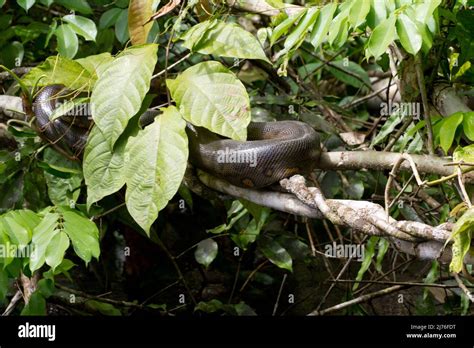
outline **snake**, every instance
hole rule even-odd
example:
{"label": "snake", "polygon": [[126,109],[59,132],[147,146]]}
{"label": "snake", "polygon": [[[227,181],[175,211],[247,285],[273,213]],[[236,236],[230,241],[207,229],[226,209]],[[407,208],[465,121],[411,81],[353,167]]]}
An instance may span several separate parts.
{"label": "snake", "polygon": [[[269,186],[295,174],[304,174],[309,172],[317,166],[321,153],[320,135],[307,123],[293,120],[268,122],[250,122],[247,128],[247,141],[241,141],[225,138],[211,131],[206,128],[187,123],[186,128],[189,150],[189,162],[194,166],[212,175],[225,180],[231,184],[241,187],[260,189]],[[63,85],[49,85],[41,89],[34,101],[33,108],[37,131],[44,139],[75,155],[80,157],[87,141],[88,131],[91,127],[91,117],[63,116],[51,119],[59,101],[67,99],[68,92]],[[152,122],[154,118],[159,112],[150,112],[143,113],[139,120],[142,127]]]}

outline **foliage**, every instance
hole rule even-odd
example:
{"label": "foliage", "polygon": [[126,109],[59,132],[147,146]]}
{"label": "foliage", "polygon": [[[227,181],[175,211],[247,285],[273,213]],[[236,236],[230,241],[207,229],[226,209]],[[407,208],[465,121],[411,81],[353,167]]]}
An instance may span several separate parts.
{"label": "foliage", "polygon": [[[183,186],[188,157],[186,123],[205,128],[224,137],[245,141],[249,122],[259,119],[302,119],[323,133],[327,150],[347,147],[336,135],[337,122],[331,123],[318,111],[330,109],[371,148],[384,150],[399,129],[405,130],[392,145],[392,151],[418,153],[425,151],[427,121],[414,118],[405,125],[408,115],[405,110],[392,111],[374,123],[368,110],[352,103],[372,89],[373,75],[391,72],[389,49],[400,49],[410,62],[424,62],[427,81],[436,75],[467,88],[474,80],[472,65],[474,54],[472,1],[363,0],[332,2],[316,1],[265,19],[231,13],[224,3],[187,2],[175,12],[151,19],[153,13],[164,6],[159,1],[59,0],[0,1],[0,63],[7,68],[33,66],[21,79],[22,92],[33,98],[42,86],[62,84],[72,91],[70,101],[62,105],[55,118],[83,103],[90,102],[94,121],[81,163],[69,160],[38,140],[31,122],[8,122],[8,130],[16,145],[13,150],[0,150],[0,246],[35,250],[34,255],[0,257],[0,301],[10,296],[11,281],[23,274],[40,276],[39,286],[21,315],[46,314],[46,300],[57,292],[56,281],[103,255],[100,239],[109,237],[116,231],[131,229],[137,234],[143,233],[159,246],[176,243],[176,236],[165,238],[171,221],[181,220],[190,210],[206,216],[198,227],[191,224],[192,243],[173,251],[194,250],[192,265],[207,273],[221,268],[230,273],[224,264],[231,258],[238,274],[229,300],[199,298],[191,312],[254,315],[258,310],[233,297],[237,281],[250,288],[250,301],[265,287],[274,286],[281,272],[295,278],[302,267],[310,268],[316,257],[314,236],[333,228],[318,222],[297,221],[245,200],[222,201],[214,198],[205,202]],[[474,140],[474,112],[459,112],[444,118],[431,115],[434,144],[457,161],[472,162],[469,143]],[[322,190],[327,198],[359,199],[379,196],[387,180],[383,174],[366,170],[346,173],[318,172]],[[364,258],[354,274],[355,284],[348,289],[349,296],[357,292],[372,266],[382,275],[389,249],[389,240],[373,235],[364,244]],[[472,207],[457,220],[451,239],[453,256],[449,271],[460,272],[471,244]],[[126,312],[104,302],[90,300],[82,303],[87,310],[105,315],[119,315]],[[452,186],[442,183],[442,189],[428,192],[441,201],[460,200]],[[452,205],[448,204],[425,219],[434,224],[445,223]],[[157,111],[149,125],[142,127],[139,116],[152,106]],[[395,216],[413,213],[414,208],[394,206],[390,212]],[[406,194],[415,200],[414,188],[404,176]],[[438,263],[426,277],[426,283],[434,282]],[[338,238],[352,241],[352,234],[337,230]],[[148,309],[166,311],[166,306],[150,304]],[[432,212],[422,201],[417,208]],[[239,296],[247,297],[242,289]]]}

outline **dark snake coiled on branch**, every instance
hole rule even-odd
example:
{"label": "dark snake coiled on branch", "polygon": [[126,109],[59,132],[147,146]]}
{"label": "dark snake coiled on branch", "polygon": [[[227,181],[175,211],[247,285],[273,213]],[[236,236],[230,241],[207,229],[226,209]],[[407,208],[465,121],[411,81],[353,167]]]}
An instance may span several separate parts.
{"label": "dark snake coiled on branch", "polygon": [[[195,166],[211,174],[224,179],[233,184],[238,186],[258,188],[270,185],[286,177],[299,173],[308,172],[317,165],[321,152],[319,135],[308,124],[297,121],[279,121],[277,122],[251,122],[248,127],[247,141],[237,141],[223,138],[202,127],[198,127],[188,124],[186,130],[189,141],[189,160]],[[70,150],[77,155],[81,153],[86,143],[88,132],[81,117],[60,117],[50,122],[50,117],[57,106],[57,101],[65,97],[64,86],[52,85],[44,88],[40,91],[35,101],[33,109],[36,117],[36,124],[41,135],[50,142],[57,143],[62,147]],[[143,127],[152,122],[151,113],[147,113],[140,120]]]}

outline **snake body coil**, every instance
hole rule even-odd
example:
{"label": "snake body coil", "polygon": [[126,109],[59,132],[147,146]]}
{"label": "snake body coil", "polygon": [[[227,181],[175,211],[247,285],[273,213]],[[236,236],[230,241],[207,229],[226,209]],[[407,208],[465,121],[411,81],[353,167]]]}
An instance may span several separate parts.
{"label": "snake body coil", "polygon": [[[189,139],[189,160],[195,166],[211,174],[224,179],[233,184],[238,186],[258,188],[270,185],[284,178],[295,174],[309,171],[317,164],[321,152],[319,136],[310,126],[305,123],[296,121],[281,121],[277,122],[252,122],[248,127],[248,134],[247,141],[237,141],[220,137],[206,129],[188,124],[186,131]],[[34,109],[39,130],[49,142],[58,142],[71,149],[76,153],[82,151],[87,139],[87,132],[73,122],[68,123],[63,117],[50,121],[50,117],[56,107],[56,103],[64,87],[56,85],[44,87],[35,100]]]}

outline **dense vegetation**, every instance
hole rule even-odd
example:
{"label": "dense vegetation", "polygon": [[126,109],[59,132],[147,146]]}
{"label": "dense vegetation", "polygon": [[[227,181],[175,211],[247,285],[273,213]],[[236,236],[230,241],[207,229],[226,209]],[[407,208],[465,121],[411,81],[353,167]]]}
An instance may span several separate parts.
{"label": "dense vegetation", "polygon": [[[470,250],[474,219],[472,204],[474,119],[474,9],[473,0],[395,0],[295,1],[289,4],[280,0],[173,0],[166,4],[156,0],[0,0],[0,88],[0,308],[7,314],[101,314],[106,315],[208,313],[235,315],[378,314],[470,314],[473,257]],[[289,192],[284,195],[234,187],[188,166],[187,123],[207,128],[221,136],[245,141],[249,121],[278,121],[288,119],[305,121],[320,133],[325,153],[306,183],[296,187],[291,180],[281,184]],[[77,156],[40,136],[32,106],[39,90],[51,84],[63,84],[73,93],[55,117],[90,102],[93,122],[83,155]],[[161,111],[148,127],[140,127],[139,117],[148,109]]]}

